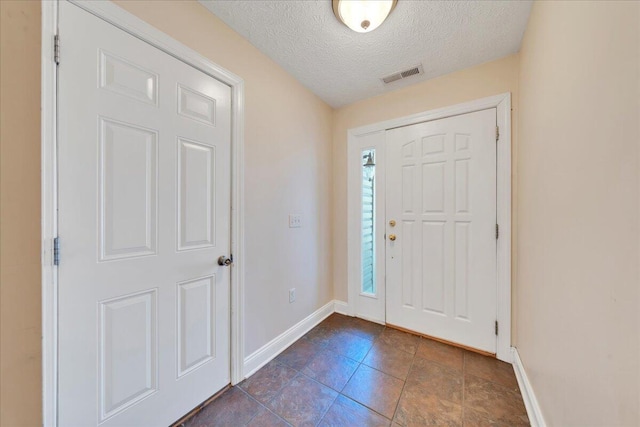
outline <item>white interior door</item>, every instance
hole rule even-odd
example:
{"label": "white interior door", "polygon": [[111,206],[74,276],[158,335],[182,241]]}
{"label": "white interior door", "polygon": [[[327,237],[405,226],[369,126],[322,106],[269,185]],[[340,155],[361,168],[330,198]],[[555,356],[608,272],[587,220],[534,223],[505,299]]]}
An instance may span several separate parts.
{"label": "white interior door", "polygon": [[387,323],[492,353],[496,352],[495,330],[497,285],[496,262],[496,109],[476,112],[395,129],[387,131],[386,208],[386,243]]}
{"label": "white interior door", "polygon": [[59,12],[60,34],[58,160],[59,233],[62,249],[59,273],[58,376],[58,418],[61,426],[157,426],[170,424],[230,382],[229,335],[230,268],[217,265],[216,259],[230,250],[230,88],[225,85],[72,4],[62,1]]}

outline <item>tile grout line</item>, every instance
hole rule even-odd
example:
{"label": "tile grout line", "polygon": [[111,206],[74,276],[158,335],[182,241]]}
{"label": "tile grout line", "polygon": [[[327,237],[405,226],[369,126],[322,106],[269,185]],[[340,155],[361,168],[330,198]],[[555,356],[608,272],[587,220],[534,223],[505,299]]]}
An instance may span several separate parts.
{"label": "tile grout line", "polygon": [[[365,366],[376,371],[384,374],[389,375],[373,367],[368,366],[364,362],[369,353],[373,348],[375,342],[386,328],[386,325],[378,335],[372,340],[372,344],[366,355],[364,357],[361,362],[343,355],[337,352],[330,350],[331,351],[338,355],[349,359],[355,361],[358,365],[344,385],[339,393],[342,396],[347,399],[352,401],[390,421],[391,424],[393,421],[393,415],[391,419],[390,419],[373,408],[370,407],[354,398],[351,397],[343,393],[344,390],[349,382],[361,366]],[[396,378],[396,377],[390,375],[391,377]]]}
{"label": "tile grout line", "polygon": [[[416,348],[416,351],[413,356],[410,366],[409,371],[407,374],[407,379],[403,382],[403,386],[401,390],[400,395],[397,402],[395,407],[393,416],[392,416],[391,420],[392,424],[396,418],[397,413],[400,402],[401,401],[406,387],[410,372],[413,367],[417,353],[418,348]],[[401,422],[397,421],[395,421],[399,424]]]}
{"label": "tile grout line", "polygon": [[315,426],[318,426],[322,421],[331,408],[335,403],[337,399],[341,394],[338,392],[337,391],[336,395],[332,401],[331,404],[328,405],[326,409],[321,415],[317,422],[313,425]]}
{"label": "tile grout line", "polygon": [[[416,335],[415,351],[413,353],[402,348],[406,343],[401,338],[396,348],[393,342],[387,343],[381,340],[386,331],[397,330],[386,326],[379,328],[361,328],[348,322],[332,323],[323,327],[323,322],[309,331],[281,353],[285,352],[299,342],[304,340],[313,346],[311,357],[298,357],[297,361],[304,362],[300,370],[275,357],[272,363],[277,367],[289,369],[294,372],[294,376],[282,384],[271,398],[263,403],[238,384],[237,388],[253,402],[259,406],[245,425],[251,424],[263,410],[289,426],[293,425],[267,406],[277,398],[282,396],[283,390],[291,384],[298,377],[312,381],[319,386],[336,393],[323,411],[319,413],[318,421],[313,424],[317,427],[325,418],[340,397],[355,403],[372,414],[376,414],[391,423],[401,423],[397,418],[401,401],[407,388],[411,372],[416,365],[418,357],[428,363],[451,372],[455,370],[448,365],[418,354],[423,340],[431,339]],[[402,381],[402,386],[392,414],[390,418],[365,404],[343,393],[356,374],[355,373],[363,367],[398,381]],[[325,351],[352,364],[353,370],[348,376],[339,390],[312,377],[305,371],[313,360]],[[376,346],[395,348],[411,355],[408,372],[404,379],[386,372],[379,367],[370,366],[366,361],[372,354]],[[496,381],[500,376],[493,376],[489,379],[469,373],[468,352],[462,349],[462,389],[460,426],[465,426],[466,412],[473,413],[466,409],[466,375],[495,387],[509,395],[522,398],[520,389],[513,390],[508,386]],[[340,348],[351,351],[352,347],[356,349],[369,345],[360,361],[335,349]],[[313,340],[306,337],[315,330],[319,332],[319,336]],[[339,371],[329,369],[329,375]],[[202,411],[207,405],[203,404],[198,412]],[[309,370],[313,374],[318,374],[313,370]],[[343,342],[344,340],[344,345],[336,345]],[[292,363],[297,360],[294,356]]]}
{"label": "tile grout line", "polygon": [[254,400],[259,404],[264,407],[269,411],[284,421],[289,425],[292,425],[288,421],[271,410],[267,405],[277,397],[284,389],[288,385],[297,377],[300,372],[293,368],[285,364],[275,360],[274,357],[273,361],[275,364],[286,368],[291,369],[297,373],[294,376],[283,384],[271,398],[264,404],[263,404],[255,398],[247,391],[238,386],[242,391]]}
{"label": "tile grout line", "polygon": [[[279,419],[283,421],[288,425],[291,426],[291,424],[289,423],[277,414],[272,411],[265,405],[256,399],[246,391],[245,390],[238,387],[245,395],[258,404],[258,405],[266,410],[271,413]],[[251,423],[257,416],[260,411],[259,408],[258,410],[245,425],[245,426]]]}

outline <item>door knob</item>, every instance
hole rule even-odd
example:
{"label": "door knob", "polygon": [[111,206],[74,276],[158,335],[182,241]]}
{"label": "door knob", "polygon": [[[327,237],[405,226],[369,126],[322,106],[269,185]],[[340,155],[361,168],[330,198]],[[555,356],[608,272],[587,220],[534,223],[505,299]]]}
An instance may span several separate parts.
{"label": "door knob", "polygon": [[219,266],[228,266],[232,264],[233,262],[233,257],[227,258],[223,255],[224,256],[220,256],[217,261]]}
{"label": "door knob", "polygon": [[396,221],[394,220],[390,220],[389,223],[390,226],[393,227],[396,225]]}
{"label": "door knob", "polygon": [[389,240],[394,241],[396,240],[396,235],[394,234],[390,234],[389,236]]}

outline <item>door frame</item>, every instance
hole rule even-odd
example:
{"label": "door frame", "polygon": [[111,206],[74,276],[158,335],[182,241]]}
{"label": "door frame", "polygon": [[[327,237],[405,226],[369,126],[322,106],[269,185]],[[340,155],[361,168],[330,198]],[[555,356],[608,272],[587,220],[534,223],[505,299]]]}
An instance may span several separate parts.
{"label": "door frame", "polygon": [[[142,40],[175,58],[226,84],[231,88],[231,239],[231,252],[234,256],[234,265],[231,269],[230,334],[230,382],[235,385],[244,379],[244,252],[244,82],[241,78],[111,2],[84,2],[76,0],[68,0],[74,4],[120,29]],[[54,37],[58,32],[58,1],[65,0],[42,1],[41,68],[41,218],[42,308],[42,382],[43,426],[57,426],[57,318],[58,286],[57,269],[53,264],[53,239],[57,234],[57,159],[56,155],[57,137],[57,67],[54,60]],[[64,59],[64,40],[61,40],[61,55]]]}
{"label": "door frame", "polygon": [[[347,236],[348,290],[347,313],[352,316],[356,316],[356,301],[359,295],[360,271],[360,226],[358,222],[361,207],[355,194],[359,194],[359,181],[360,171],[352,170],[357,163],[351,158],[360,152],[357,148],[360,138],[369,137],[387,130],[474,112],[496,107],[499,138],[497,142],[497,220],[500,232],[497,242],[497,318],[499,325],[496,347],[496,358],[512,363],[511,338],[511,225],[512,194],[511,171],[512,164],[511,149],[512,140],[511,123],[511,92],[505,93],[447,107],[427,111],[403,117],[384,121],[348,130],[347,148],[348,152],[348,213]],[[380,143],[384,144],[384,138],[376,138]],[[384,264],[376,267],[384,269]],[[385,162],[384,158],[376,161]]]}

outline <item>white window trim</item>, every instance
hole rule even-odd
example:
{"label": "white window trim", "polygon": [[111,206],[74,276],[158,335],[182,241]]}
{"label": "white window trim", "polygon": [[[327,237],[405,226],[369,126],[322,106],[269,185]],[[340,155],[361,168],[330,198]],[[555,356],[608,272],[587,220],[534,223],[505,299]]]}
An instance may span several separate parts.
{"label": "white window trim", "polygon": [[[348,153],[357,152],[351,148],[357,145],[359,138],[398,127],[410,125],[478,111],[493,108],[497,109],[497,123],[501,133],[497,145],[497,219],[500,229],[500,236],[497,242],[497,318],[499,325],[497,340],[496,355],[498,359],[512,363],[511,340],[511,167],[512,162],[511,153],[511,93],[506,93],[486,98],[385,121],[348,130]],[[356,300],[359,294],[360,262],[360,233],[358,221],[360,205],[351,201],[356,199],[354,179],[348,177],[348,249],[347,253],[348,267],[348,298],[346,312],[351,315],[356,315]],[[353,162],[348,161],[348,176],[353,177],[355,172],[351,170]],[[382,282],[377,286],[385,286]],[[377,267],[384,269],[384,265]],[[385,161],[379,157],[380,162]]]}
{"label": "white window trim", "polygon": [[[231,137],[231,252],[234,256],[234,265],[231,272],[230,364],[232,385],[244,379],[244,252],[244,83],[242,79],[111,2],[70,1],[76,5],[132,35],[230,86],[232,103],[231,118],[232,122]],[[52,263],[52,242],[57,233],[57,160],[56,156],[57,118],[57,68],[54,62],[54,50],[53,41],[58,29],[58,1],[42,1],[41,80],[41,142],[42,156],[41,160],[42,272],[42,342],[43,426],[57,426],[57,270]],[[61,40],[61,60],[64,61],[64,40]]]}

